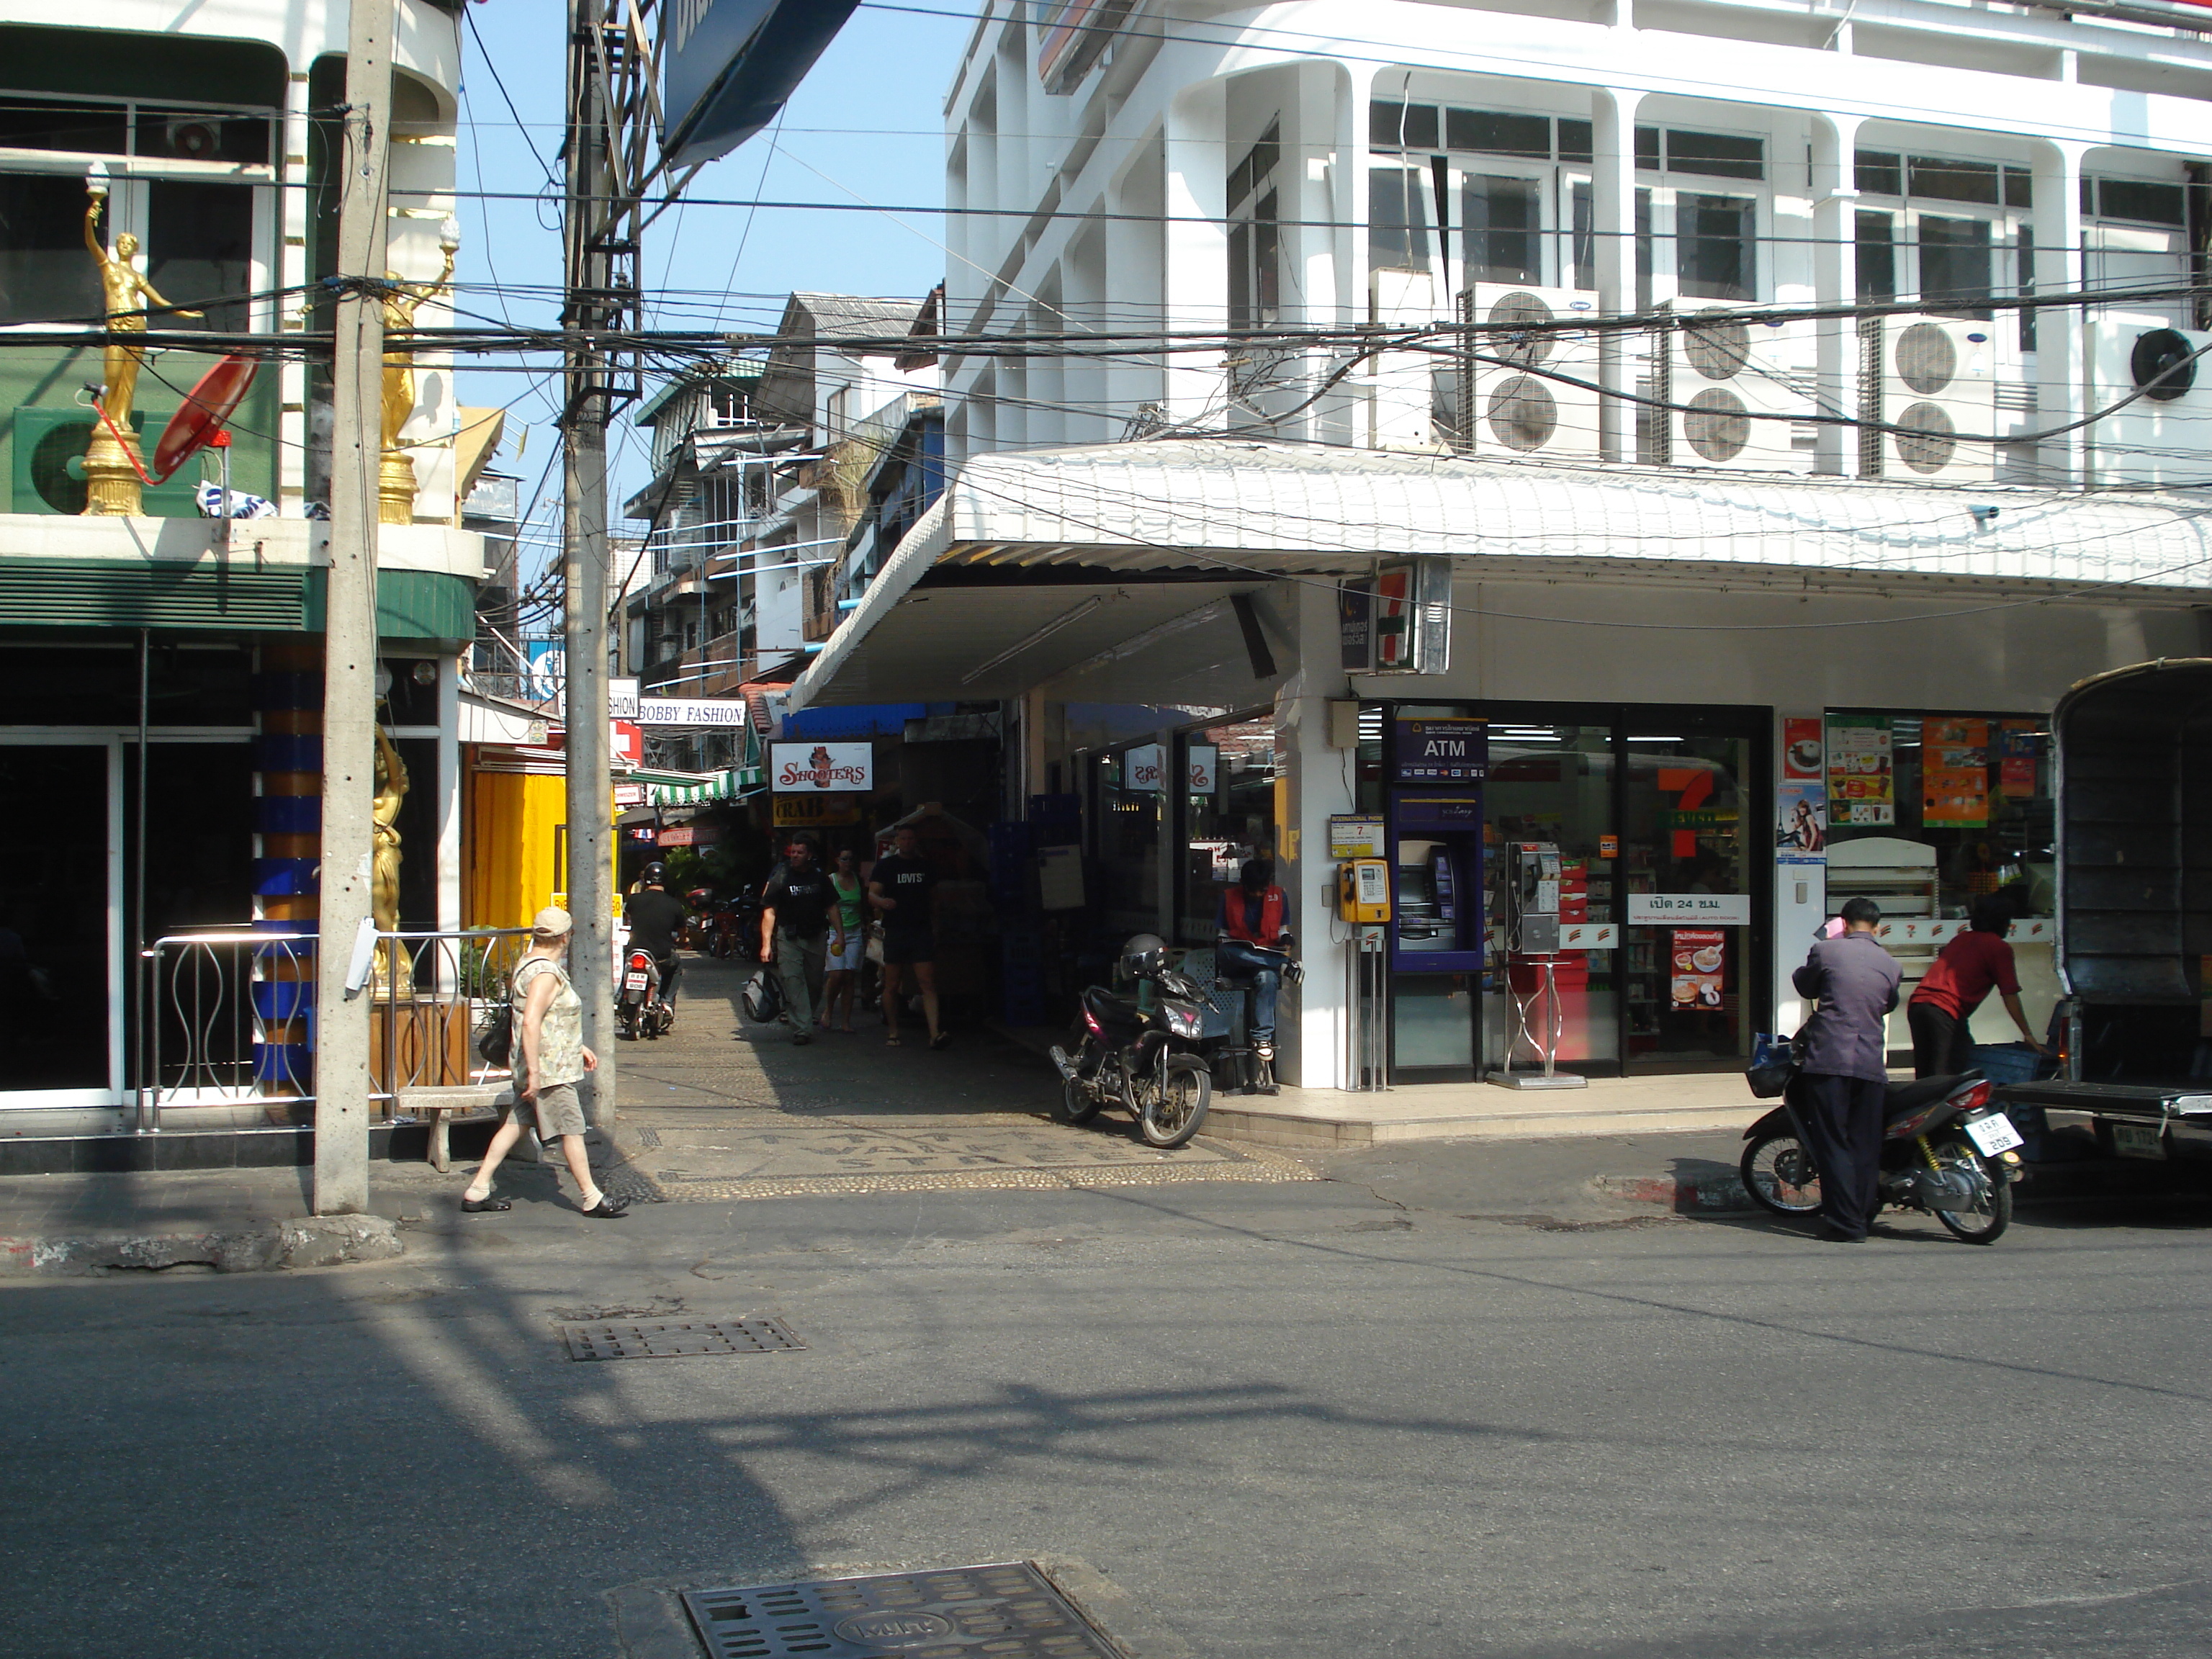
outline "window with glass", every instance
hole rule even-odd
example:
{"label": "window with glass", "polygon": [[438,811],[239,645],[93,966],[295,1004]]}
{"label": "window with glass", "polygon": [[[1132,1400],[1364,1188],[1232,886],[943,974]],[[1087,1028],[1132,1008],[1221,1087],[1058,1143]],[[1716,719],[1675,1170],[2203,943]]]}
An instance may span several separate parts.
{"label": "window with glass", "polygon": [[1687,298],[1748,301],[1757,298],[1756,247],[1757,203],[1747,198],[1685,191],[1675,194],[1675,237],[1677,293]]}
{"label": "window with glass", "polygon": [[1166,796],[1157,787],[1136,788],[1127,749],[1097,757],[1094,763],[1094,846],[1100,890],[1097,899],[1107,928],[1123,933],[1154,931],[1159,925],[1160,816]]}
{"label": "window with glass", "polygon": [[1272,860],[1275,854],[1275,782],[1278,770],[1273,720],[1271,713],[1189,732],[1180,740],[1188,787],[1184,801],[1183,839],[1185,863],[1177,926],[1179,943],[1211,947],[1215,939],[1222,896],[1236,884],[1242,865],[1253,859]]}
{"label": "window with glass", "polygon": [[[2033,173],[2025,167],[1995,161],[1862,149],[1855,154],[1854,179],[1864,204],[1854,215],[1859,296],[1869,301],[1915,300],[1933,313],[1977,320],[1993,317],[1993,301],[2033,291]],[[2010,335],[2021,350],[2033,349],[2033,314],[2023,312]]]}
{"label": "window with glass", "polygon": [[1280,148],[1279,124],[1271,124],[1267,132],[1231,172],[1228,182],[1230,310],[1231,326],[1242,328],[1266,326],[1281,316],[1279,194],[1275,180]]}

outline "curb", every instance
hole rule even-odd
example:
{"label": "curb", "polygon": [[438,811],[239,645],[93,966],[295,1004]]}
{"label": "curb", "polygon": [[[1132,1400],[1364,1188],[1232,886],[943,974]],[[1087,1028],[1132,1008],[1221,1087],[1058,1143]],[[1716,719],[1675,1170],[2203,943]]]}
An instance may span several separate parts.
{"label": "curb", "polygon": [[1738,1176],[1731,1174],[1713,1176],[1701,1184],[1665,1177],[1596,1176],[1593,1184],[1604,1195],[1621,1200],[1662,1205],[1679,1213],[1727,1213],[1749,1212],[1756,1208]]}
{"label": "curb", "polygon": [[234,1231],[158,1235],[103,1234],[29,1237],[0,1237],[0,1277],[84,1277],[125,1270],[157,1271],[181,1266],[205,1266],[221,1273],[290,1270],[397,1258],[404,1250],[394,1221],[371,1214],[264,1222]]}

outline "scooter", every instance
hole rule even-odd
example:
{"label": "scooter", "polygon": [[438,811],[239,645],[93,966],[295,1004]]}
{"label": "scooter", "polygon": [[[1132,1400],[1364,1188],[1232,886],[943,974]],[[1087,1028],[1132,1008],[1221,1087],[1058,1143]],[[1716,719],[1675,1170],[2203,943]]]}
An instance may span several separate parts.
{"label": "scooter", "polygon": [[648,951],[638,948],[628,951],[617,1011],[619,1033],[623,1038],[634,1041],[641,1036],[653,1040],[672,1030],[673,1008],[660,994],[661,975],[657,963]]}
{"label": "scooter", "polygon": [[[1884,1136],[1879,1165],[1879,1197],[1887,1204],[1930,1213],[1954,1236],[1969,1243],[1990,1244],[2007,1229],[2013,1210],[2012,1186],[2024,1173],[2017,1151],[2024,1139],[2003,1111],[1991,1103],[1994,1085],[1977,1072],[1887,1085],[1884,1109]],[[1779,1105],[1748,1127],[1740,1169],[1744,1186],[1754,1202],[1778,1215],[1809,1214],[1820,1206],[1820,1174],[1798,1119],[1802,1079],[1792,1078]]]}
{"label": "scooter", "polygon": [[1062,1115],[1070,1125],[1085,1123],[1109,1104],[1127,1108],[1146,1144],[1162,1150],[1182,1146],[1198,1132],[1210,1104],[1212,1073],[1202,1048],[1206,1024],[1205,994],[1191,979],[1158,963],[1137,969],[1138,997],[1121,998],[1104,987],[1088,987],[1081,994],[1075,1052],[1054,1044],[1050,1054],[1063,1078]]}

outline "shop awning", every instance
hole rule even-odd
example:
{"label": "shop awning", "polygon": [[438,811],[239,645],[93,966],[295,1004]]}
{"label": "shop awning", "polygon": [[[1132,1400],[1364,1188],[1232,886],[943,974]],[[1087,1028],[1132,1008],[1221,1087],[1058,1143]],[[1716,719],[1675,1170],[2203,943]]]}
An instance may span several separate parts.
{"label": "shop awning", "polygon": [[[2212,522],[2184,495],[2059,492],[2007,486],[1940,489],[1870,480],[1478,460],[1218,438],[1098,446],[987,455],[969,462],[890,557],[860,602],[793,687],[789,707],[894,700],[1008,697],[1152,630],[1183,624],[1213,601],[1289,580],[1366,574],[1378,557],[1431,553],[1498,578],[1574,576],[1841,592],[1911,585],[2109,604],[2193,605],[2212,601]],[[1209,649],[1234,635],[1212,627]]]}
{"label": "shop awning", "polygon": [[708,774],[683,774],[648,771],[633,771],[627,781],[645,785],[647,805],[658,808],[692,806],[743,799],[766,788],[765,771],[758,766],[744,766]]}

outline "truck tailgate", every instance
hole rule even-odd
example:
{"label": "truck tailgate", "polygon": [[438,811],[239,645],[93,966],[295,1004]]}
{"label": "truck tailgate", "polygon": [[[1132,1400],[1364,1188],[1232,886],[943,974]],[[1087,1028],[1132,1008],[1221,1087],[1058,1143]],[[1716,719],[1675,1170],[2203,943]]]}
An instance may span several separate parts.
{"label": "truck tailgate", "polygon": [[2156,1122],[2174,1118],[2192,1119],[2212,1124],[2212,1088],[2197,1085],[2162,1085],[2148,1084],[2081,1082],[2051,1079],[2001,1085],[1996,1091],[1996,1101],[2095,1115],[2100,1117]]}

